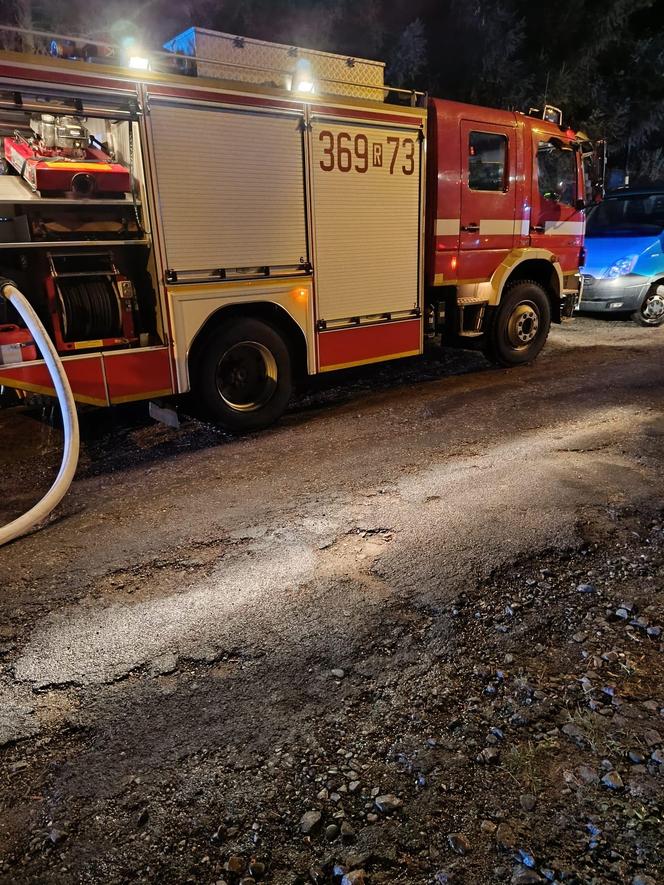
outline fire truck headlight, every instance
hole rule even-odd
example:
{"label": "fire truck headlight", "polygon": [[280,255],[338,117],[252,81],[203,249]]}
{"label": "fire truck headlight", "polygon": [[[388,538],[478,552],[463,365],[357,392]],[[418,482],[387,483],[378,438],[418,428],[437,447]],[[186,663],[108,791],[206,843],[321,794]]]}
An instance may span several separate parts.
{"label": "fire truck headlight", "polygon": [[128,67],[139,70],[149,70],[150,67],[149,58],[145,56],[135,55],[131,55],[128,60]]}
{"label": "fire truck headlight", "polygon": [[315,90],[315,86],[313,74],[313,69],[311,63],[308,59],[298,59],[293,78],[293,91],[305,93],[313,93]]}

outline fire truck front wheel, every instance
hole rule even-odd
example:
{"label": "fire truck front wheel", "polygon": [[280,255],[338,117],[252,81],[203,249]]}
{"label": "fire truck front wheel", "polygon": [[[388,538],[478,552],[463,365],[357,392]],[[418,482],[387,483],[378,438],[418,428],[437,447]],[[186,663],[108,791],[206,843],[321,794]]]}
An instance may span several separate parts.
{"label": "fire truck front wheel", "polygon": [[499,365],[512,366],[524,364],[534,360],[543,347],[549,334],[551,319],[551,309],[548,297],[543,287],[534,281],[520,280],[509,287],[503,294],[500,305],[495,312],[488,331],[485,351],[488,358]]}
{"label": "fire truck front wheel", "polygon": [[195,377],[194,388],[207,411],[218,424],[234,432],[247,432],[261,429],[277,421],[284,411],[292,393],[292,369],[288,348],[282,337],[272,326],[254,318],[237,318],[218,330],[208,341],[203,351]]}

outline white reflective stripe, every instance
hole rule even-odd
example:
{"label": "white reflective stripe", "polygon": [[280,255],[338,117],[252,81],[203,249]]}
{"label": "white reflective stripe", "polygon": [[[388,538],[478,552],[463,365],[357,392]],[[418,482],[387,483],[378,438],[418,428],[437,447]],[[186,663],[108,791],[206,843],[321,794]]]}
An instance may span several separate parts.
{"label": "white reflective stripe", "polygon": [[522,219],[504,219],[500,220],[492,219],[480,219],[480,235],[506,235],[510,236],[520,233],[522,228]]}
{"label": "white reflective stripe", "polygon": [[453,219],[438,218],[436,221],[436,236],[458,236],[460,229],[460,219]]}
{"label": "white reflective stripe", "polygon": [[561,235],[574,236],[583,235],[585,231],[585,222],[551,221],[545,221],[545,235]]}
{"label": "white reflective stripe", "polygon": [[[479,236],[530,236],[530,218],[519,218],[517,219],[480,219],[479,226]],[[559,235],[576,236],[585,234],[585,222],[545,221],[545,235]],[[460,231],[460,219],[445,219],[437,218],[436,223],[436,236],[457,236]]]}
{"label": "white reflective stripe", "polygon": [[521,236],[527,236],[529,233],[529,219],[519,219],[481,219],[479,232],[481,236],[492,235],[497,235],[510,236],[514,235]]}

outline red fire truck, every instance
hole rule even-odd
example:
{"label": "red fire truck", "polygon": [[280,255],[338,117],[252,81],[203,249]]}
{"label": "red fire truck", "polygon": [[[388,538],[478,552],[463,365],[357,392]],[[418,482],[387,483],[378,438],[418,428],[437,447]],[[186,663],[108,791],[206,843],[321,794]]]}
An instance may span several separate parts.
{"label": "red fire truck", "polygon": [[[280,417],[298,376],[419,354],[428,338],[441,334],[443,343],[479,347],[498,364],[509,366],[530,362],[543,347],[551,324],[572,313],[578,297],[586,199],[581,141],[555,119],[470,106],[384,87],[381,64],[192,29],[143,64],[145,70],[48,56],[0,53],[0,135],[4,144],[5,174],[0,175],[0,274],[15,280],[49,328],[79,403],[107,405],[192,391],[221,425],[239,431],[260,428]],[[48,373],[16,321],[0,309],[0,384],[28,391],[53,392]]]}

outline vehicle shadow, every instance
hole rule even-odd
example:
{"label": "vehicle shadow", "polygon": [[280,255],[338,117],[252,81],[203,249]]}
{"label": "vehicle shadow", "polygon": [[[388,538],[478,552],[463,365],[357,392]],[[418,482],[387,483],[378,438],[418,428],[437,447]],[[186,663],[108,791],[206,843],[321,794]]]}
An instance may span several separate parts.
{"label": "vehicle shadow", "polygon": [[632,313],[623,311],[611,312],[608,311],[600,312],[579,310],[575,316],[581,317],[588,320],[592,320],[602,322],[609,324],[621,324],[630,327],[636,328],[636,324],[630,319]]}
{"label": "vehicle shadow", "polygon": [[[431,407],[433,414],[440,414],[497,396],[500,390],[511,389],[520,390],[524,384],[550,376],[554,360],[557,374],[569,363],[577,374],[582,363],[616,358],[612,345],[568,342],[557,354],[545,352],[535,364],[516,370],[496,369],[479,352],[433,347],[422,356],[352,368],[311,377],[299,389],[282,421],[269,430],[240,437],[225,431],[205,420],[188,397],[180,398],[176,407],[181,421],[179,429],[156,423],[149,417],[144,401],[105,409],[84,409],[80,411],[81,455],[77,475],[79,479],[108,475],[136,467],[166,461],[180,455],[252,440],[265,440],[339,410],[340,418],[348,407],[360,402],[369,406],[385,396],[412,397],[414,390],[435,382],[446,382],[436,389],[436,401]],[[39,489],[46,489],[57,471],[61,449],[58,408],[49,402],[47,406],[22,406],[0,410],[0,430],[5,444],[0,455],[0,468],[6,476],[13,476],[12,489],[0,508],[5,513],[19,511],[23,504],[37,498]]]}
{"label": "vehicle shadow", "polygon": [[[282,423],[273,429],[241,437],[223,430],[206,420],[190,397],[185,396],[173,401],[181,424],[177,429],[158,424],[149,417],[146,402],[123,404],[106,409],[84,408],[80,410],[81,458],[77,474],[79,478],[104,474],[173,457],[184,451],[192,452],[276,432],[285,424],[290,427],[307,420],[309,416],[355,401],[369,393],[383,392],[488,369],[490,365],[480,353],[435,347],[423,355],[391,362],[360,366],[307,378],[298,388]],[[0,410],[0,428],[6,444],[0,463],[9,474],[20,461],[37,461],[36,474],[51,473],[57,466],[61,436],[61,420],[57,404],[50,400]]]}

